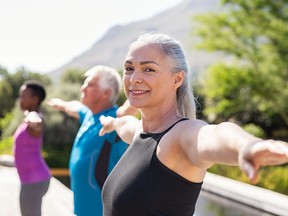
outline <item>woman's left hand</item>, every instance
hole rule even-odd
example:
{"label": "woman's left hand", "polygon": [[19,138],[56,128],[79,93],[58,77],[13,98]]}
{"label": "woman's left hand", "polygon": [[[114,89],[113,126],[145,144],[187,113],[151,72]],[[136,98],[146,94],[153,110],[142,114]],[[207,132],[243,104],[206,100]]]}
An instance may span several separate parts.
{"label": "woman's left hand", "polygon": [[252,183],[257,183],[257,175],[259,170],[261,166],[278,165],[288,163],[288,144],[287,142],[271,140],[261,140],[254,143],[250,144],[243,147],[240,152],[238,158],[240,169],[246,173]]}
{"label": "woman's left hand", "polygon": [[28,123],[30,127],[34,128],[39,126],[40,124],[41,126],[42,120],[38,113],[34,111],[31,112],[29,112],[27,116],[24,118],[24,122]]}

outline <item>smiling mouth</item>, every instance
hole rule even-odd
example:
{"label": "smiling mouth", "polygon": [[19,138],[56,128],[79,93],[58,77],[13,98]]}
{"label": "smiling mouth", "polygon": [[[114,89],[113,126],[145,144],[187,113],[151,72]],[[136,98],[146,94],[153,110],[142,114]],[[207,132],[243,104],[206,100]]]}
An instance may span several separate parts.
{"label": "smiling mouth", "polygon": [[134,95],[139,95],[144,94],[150,91],[144,90],[129,90],[130,93]]}

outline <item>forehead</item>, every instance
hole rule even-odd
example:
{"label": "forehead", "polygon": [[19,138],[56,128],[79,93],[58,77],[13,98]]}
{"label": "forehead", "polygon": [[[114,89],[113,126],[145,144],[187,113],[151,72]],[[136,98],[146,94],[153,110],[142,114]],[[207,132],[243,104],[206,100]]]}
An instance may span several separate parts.
{"label": "forehead", "polygon": [[126,60],[132,61],[130,60],[137,61],[147,61],[151,60],[162,61],[171,61],[171,59],[162,51],[160,47],[154,44],[148,44],[143,43],[132,46],[127,53]]}
{"label": "forehead", "polygon": [[88,76],[85,80],[84,83],[89,84],[94,84],[98,82],[98,76],[94,75],[90,75],[92,76]]}
{"label": "forehead", "polygon": [[19,90],[19,93],[26,94],[32,94],[33,93],[32,89],[28,88],[26,85],[22,85]]}

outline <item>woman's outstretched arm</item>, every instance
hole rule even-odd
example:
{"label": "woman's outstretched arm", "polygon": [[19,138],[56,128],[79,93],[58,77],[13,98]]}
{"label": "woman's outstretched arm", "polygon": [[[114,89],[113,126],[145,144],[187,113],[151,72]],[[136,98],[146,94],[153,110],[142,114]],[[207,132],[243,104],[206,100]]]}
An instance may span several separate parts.
{"label": "woman's outstretched arm", "polygon": [[126,115],[121,117],[115,118],[110,116],[104,117],[106,116],[100,116],[100,121],[102,125],[102,127],[99,133],[100,136],[102,136],[106,133],[107,133],[111,132],[115,130],[121,139],[125,142],[129,144],[131,144],[135,135],[136,130],[139,126],[139,122],[141,122],[135,117],[130,115]]}

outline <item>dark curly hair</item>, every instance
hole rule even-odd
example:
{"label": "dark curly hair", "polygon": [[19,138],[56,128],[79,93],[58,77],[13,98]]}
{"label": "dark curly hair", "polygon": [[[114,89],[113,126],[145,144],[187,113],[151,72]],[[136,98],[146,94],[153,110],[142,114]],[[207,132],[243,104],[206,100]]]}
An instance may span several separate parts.
{"label": "dark curly hair", "polygon": [[44,87],[39,81],[35,80],[28,80],[26,81],[25,81],[23,85],[24,85],[28,88],[32,90],[33,94],[39,98],[39,106],[45,98],[46,96],[46,92]]}

